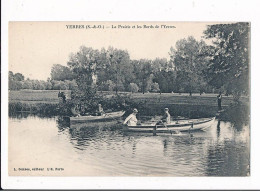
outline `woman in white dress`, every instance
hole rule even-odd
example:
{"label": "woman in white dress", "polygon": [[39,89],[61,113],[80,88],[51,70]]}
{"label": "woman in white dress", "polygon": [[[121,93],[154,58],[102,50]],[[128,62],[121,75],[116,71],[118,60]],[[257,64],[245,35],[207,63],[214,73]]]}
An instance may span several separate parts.
{"label": "woman in white dress", "polygon": [[137,121],[138,121],[136,117],[136,115],[138,112],[138,111],[135,107],[133,110],[133,113],[128,116],[125,120],[123,124],[126,125],[127,124],[129,126],[136,126],[137,125]]}

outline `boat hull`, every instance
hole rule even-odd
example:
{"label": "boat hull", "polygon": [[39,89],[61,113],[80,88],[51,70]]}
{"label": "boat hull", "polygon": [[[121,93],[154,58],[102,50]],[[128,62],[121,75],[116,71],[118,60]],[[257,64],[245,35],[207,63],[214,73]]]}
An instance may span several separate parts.
{"label": "boat hull", "polygon": [[108,129],[112,128],[115,129],[122,128],[122,121],[118,120],[110,120],[112,121],[100,122],[75,122],[70,124],[70,128],[73,129],[84,130],[88,130],[99,129],[97,130],[104,129]]}
{"label": "boat hull", "polygon": [[125,111],[119,111],[117,112],[107,113],[101,116],[86,116],[74,117],[70,117],[70,123],[88,123],[95,122],[93,123],[98,122],[107,122],[119,119],[123,116],[124,112]]}
{"label": "boat hull", "polygon": [[124,129],[125,131],[132,132],[141,132],[156,133],[171,133],[175,131],[176,132],[188,132],[198,130],[202,130],[211,126],[215,119],[215,117],[211,118],[195,119],[190,120],[175,122],[170,124],[164,125],[157,125],[153,124],[147,125],[129,126],[125,126]]}

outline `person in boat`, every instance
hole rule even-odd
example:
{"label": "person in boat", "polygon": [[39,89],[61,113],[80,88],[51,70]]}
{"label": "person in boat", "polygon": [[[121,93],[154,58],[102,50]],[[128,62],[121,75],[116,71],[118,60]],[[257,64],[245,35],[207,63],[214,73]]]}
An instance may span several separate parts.
{"label": "person in boat", "polygon": [[136,126],[138,121],[136,117],[136,115],[138,112],[138,111],[135,107],[133,110],[133,113],[128,116],[123,123],[125,125],[132,126]]}
{"label": "person in boat", "polygon": [[81,116],[79,110],[78,105],[74,105],[71,109],[71,112],[74,117],[77,117]]}
{"label": "person in boat", "polygon": [[171,120],[171,116],[169,112],[169,109],[167,108],[164,109],[164,114],[161,120],[161,121],[159,121],[158,125],[160,122],[164,123],[165,124],[170,124]]}

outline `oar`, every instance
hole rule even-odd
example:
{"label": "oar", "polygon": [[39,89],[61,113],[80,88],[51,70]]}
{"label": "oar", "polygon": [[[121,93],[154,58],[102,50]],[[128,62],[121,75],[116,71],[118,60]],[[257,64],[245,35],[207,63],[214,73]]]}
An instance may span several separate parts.
{"label": "oar", "polygon": [[121,122],[112,117],[106,113],[104,112],[105,117],[108,116],[114,120],[115,121],[117,121],[117,123],[121,123]]}
{"label": "oar", "polygon": [[[163,124],[170,132],[172,135],[172,130],[170,130],[167,126],[167,124],[164,124],[162,121]],[[177,134],[183,134],[179,131],[173,131]]]}
{"label": "oar", "polygon": [[172,136],[172,130],[168,130],[170,129],[166,126],[168,125],[166,124],[163,123],[163,124],[167,129],[167,130],[171,131],[170,132]]}
{"label": "oar", "polygon": [[168,128],[166,129],[169,130],[172,135],[172,130],[169,129],[166,124],[164,124],[161,120],[160,123],[161,123],[165,126],[164,127]]}

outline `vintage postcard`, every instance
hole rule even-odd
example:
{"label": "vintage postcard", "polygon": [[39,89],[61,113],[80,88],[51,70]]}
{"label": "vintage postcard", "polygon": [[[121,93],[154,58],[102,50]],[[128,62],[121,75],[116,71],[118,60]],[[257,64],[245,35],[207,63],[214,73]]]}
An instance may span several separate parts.
{"label": "vintage postcard", "polygon": [[118,177],[251,177],[250,118],[250,46],[251,26],[250,22],[90,22],[31,22],[9,22],[8,61],[8,176],[56,176]]}

